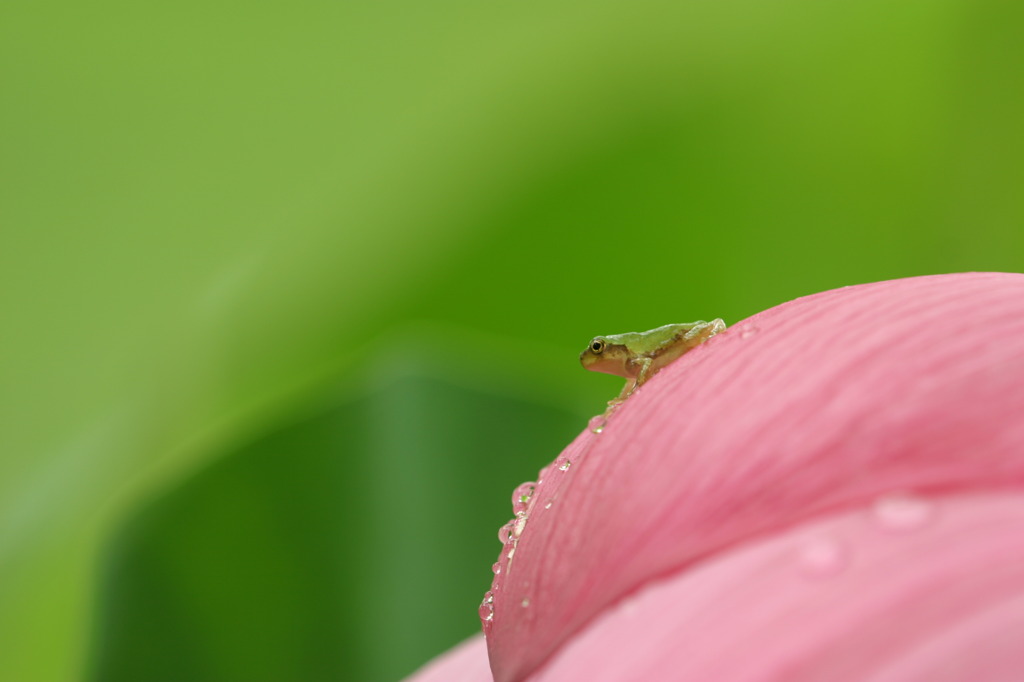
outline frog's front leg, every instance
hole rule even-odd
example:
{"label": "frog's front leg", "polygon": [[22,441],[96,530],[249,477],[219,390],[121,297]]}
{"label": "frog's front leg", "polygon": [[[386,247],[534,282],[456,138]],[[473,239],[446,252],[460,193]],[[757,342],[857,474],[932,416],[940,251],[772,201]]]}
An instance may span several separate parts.
{"label": "frog's front leg", "polygon": [[653,359],[649,357],[642,357],[636,360],[636,363],[640,368],[637,374],[633,388],[629,389],[632,394],[632,390],[644,384],[653,374],[652,368],[653,364]]}
{"label": "frog's front leg", "polygon": [[619,395],[608,403],[612,408],[625,402],[635,389],[637,385],[637,379],[631,378],[626,380],[627,381]]}
{"label": "frog's front leg", "polygon": [[635,366],[639,368],[635,378],[627,378],[627,381],[619,395],[613,400],[608,403],[614,407],[623,403],[630,395],[652,375],[651,369],[653,362],[652,358],[643,357],[635,360]]}
{"label": "frog's front leg", "polygon": [[636,378],[628,378],[620,394],[614,399],[608,402],[609,406],[604,415],[606,418],[620,405],[624,403],[636,389],[652,375],[651,368],[654,360],[645,357],[637,360],[636,363],[640,368]]}

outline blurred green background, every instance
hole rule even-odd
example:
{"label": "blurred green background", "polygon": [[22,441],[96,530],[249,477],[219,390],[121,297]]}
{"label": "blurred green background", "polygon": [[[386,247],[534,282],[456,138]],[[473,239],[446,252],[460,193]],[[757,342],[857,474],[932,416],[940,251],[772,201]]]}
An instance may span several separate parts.
{"label": "blurred green background", "polygon": [[0,679],[14,682],[396,680],[478,629],[476,609],[498,552],[497,530],[511,515],[510,492],[550,460],[619,389],[621,381],[583,372],[575,357],[589,336],[721,315],[729,323],[797,296],[864,281],[961,270],[1021,270],[1024,265],[1024,4],[983,0],[728,1],[365,2],[58,2],[0,4]]}

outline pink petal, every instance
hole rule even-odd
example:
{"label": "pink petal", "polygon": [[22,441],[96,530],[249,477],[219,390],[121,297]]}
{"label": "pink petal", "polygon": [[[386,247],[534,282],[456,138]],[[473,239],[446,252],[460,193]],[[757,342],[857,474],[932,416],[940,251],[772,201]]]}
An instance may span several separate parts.
{"label": "pink petal", "polygon": [[885,511],[885,499],[876,508],[850,510],[717,555],[714,559],[650,584],[602,614],[564,645],[529,682],[668,680],[703,682],[710,680],[850,681],[929,680],[1019,680],[1024,662],[1024,563],[1021,559],[1024,495],[988,494],[917,502],[924,511],[913,520]]}
{"label": "pink petal", "polygon": [[428,663],[410,677],[404,682],[491,682],[492,678],[488,662],[485,640],[480,634],[466,640]]}
{"label": "pink petal", "polygon": [[[1024,275],[981,273],[917,278],[846,288],[796,300],[750,318],[683,357],[634,394],[599,435],[584,431],[543,474],[517,541],[506,545],[495,584],[493,620],[486,625],[491,664],[497,682],[523,680],[557,652],[575,634],[624,596],[738,545],[826,515],[863,507],[882,494],[909,489],[925,496],[1019,488],[1024,484],[1024,309]],[[742,627],[743,613],[734,613],[732,627]]]}

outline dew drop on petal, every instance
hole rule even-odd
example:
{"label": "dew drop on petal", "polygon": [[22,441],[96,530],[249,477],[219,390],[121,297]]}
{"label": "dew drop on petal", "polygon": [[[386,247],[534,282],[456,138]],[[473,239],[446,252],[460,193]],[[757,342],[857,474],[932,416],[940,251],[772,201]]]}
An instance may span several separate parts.
{"label": "dew drop on petal", "polygon": [[566,461],[562,462],[558,468],[561,471],[566,471],[571,467],[572,463],[570,460],[564,460]]}
{"label": "dew drop on petal", "polygon": [[493,605],[493,595],[491,591],[485,592],[485,594],[478,611],[482,623],[489,623],[493,618],[493,614],[494,610]]}
{"label": "dew drop on petal", "polygon": [[548,500],[544,506],[545,509],[549,509],[551,508],[553,504],[553,500]]}
{"label": "dew drop on petal", "polygon": [[931,503],[924,499],[907,494],[893,494],[876,499],[872,509],[872,514],[876,523],[883,529],[897,532],[917,529],[927,524],[934,512]]}
{"label": "dew drop on petal", "polygon": [[537,484],[533,482],[526,482],[517,487],[513,493],[512,500],[513,512],[517,514],[522,511],[527,510],[533,496]]}
{"label": "dew drop on petal", "polygon": [[512,519],[499,528],[498,535],[497,535],[500,542],[504,545],[511,541],[514,537],[513,533],[516,522],[516,519]]}
{"label": "dew drop on petal", "polygon": [[804,542],[798,549],[798,560],[801,573],[807,577],[814,578],[830,577],[839,573],[844,569],[847,561],[846,551],[840,543],[830,538],[815,538]]}
{"label": "dew drop on petal", "polygon": [[529,598],[524,598],[521,603],[521,607],[525,608],[529,607],[530,603],[530,602]]}
{"label": "dew drop on petal", "polygon": [[518,517],[515,524],[513,532],[514,537],[518,538],[522,533],[525,528],[528,518],[525,512],[521,512],[521,516]]}
{"label": "dew drop on petal", "polygon": [[495,562],[492,566],[492,572],[496,575],[500,574],[501,572],[500,562]]}
{"label": "dew drop on petal", "polygon": [[589,430],[593,433],[598,434],[602,432],[606,424],[606,418],[602,415],[597,415],[589,420],[588,425]]}

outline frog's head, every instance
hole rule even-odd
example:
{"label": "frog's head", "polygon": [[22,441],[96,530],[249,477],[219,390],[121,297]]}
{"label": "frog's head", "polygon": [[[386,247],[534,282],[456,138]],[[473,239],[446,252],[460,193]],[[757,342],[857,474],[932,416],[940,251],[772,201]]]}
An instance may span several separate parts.
{"label": "frog's head", "polygon": [[624,377],[628,377],[627,362],[629,355],[628,348],[624,344],[611,343],[607,337],[595,337],[589,343],[587,347],[580,355],[580,361],[583,367],[591,371],[606,373]]}

